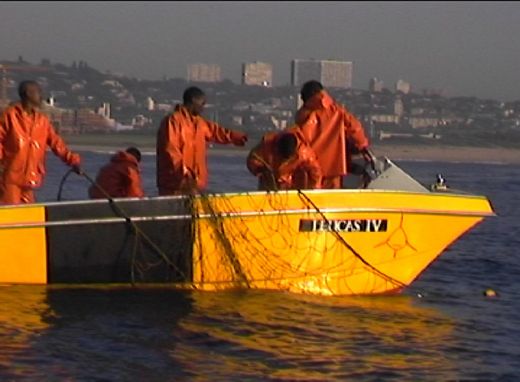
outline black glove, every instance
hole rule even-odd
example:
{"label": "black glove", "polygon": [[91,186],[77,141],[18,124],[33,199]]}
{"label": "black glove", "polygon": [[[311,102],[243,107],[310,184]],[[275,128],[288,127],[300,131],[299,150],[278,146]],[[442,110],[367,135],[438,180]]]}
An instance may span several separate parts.
{"label": "black glove", "polygon": [[80,175],[84,175],[84,174],[80,166],[76,165],[74,165],[73,167],[72,165],[72,169],[76,174]]}

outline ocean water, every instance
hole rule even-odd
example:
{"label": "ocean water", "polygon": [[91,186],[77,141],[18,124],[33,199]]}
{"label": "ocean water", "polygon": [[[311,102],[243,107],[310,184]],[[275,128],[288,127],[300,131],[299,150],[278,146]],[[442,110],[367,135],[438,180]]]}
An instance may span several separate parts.
{"label": "ocean water", "polygon": [[[250,291],[218,293],[180,292],[169,289],[97,288],[61,288],[33,286],[0,286],[0,381],[70,380],[75,381],[378,381],[520,381],[520,167],[505,165],[397,161],[400,166],[420,181],[429,185],[440,171],[452,188],[485,195],[491,199],[498,216],[486,220],[451,246],[412,286],[400,295],[380,297],[320,297],[271,292]],[[255,179],[247,173],[243,156],[210,155],[210,189],[214,192],[255,189]],[[60,180],[67,168],[50,155],[46,183],[37,196],[40,201],[56,200]],[[63,188],[63,199],[80,199],[86,196],[87,182],[73,174]],[[155,195],[154,156],[144,156],[143,173],[147,194]],[[84,153],[84,167],[91,177],[108,158],[108,154]],[[500,294],[495,298],[483,297],[483,290],[491,288]]]}

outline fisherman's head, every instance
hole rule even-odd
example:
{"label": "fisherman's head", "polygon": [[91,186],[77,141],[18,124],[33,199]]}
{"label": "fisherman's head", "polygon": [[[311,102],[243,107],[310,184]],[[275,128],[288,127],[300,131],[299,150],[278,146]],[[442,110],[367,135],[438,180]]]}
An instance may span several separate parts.
{"label": "fisherman's head", "polygon": [[304,84],[301,89],[300,95],[304,103],[308,101],[311,97],[323,90],[323,85],[319,82],[315,80],[312,80],[305,83]]}
{"label": "fisherman's head", "polygon": [[288,159],[293,156],[296,150],[297,144],[297,140],[295,135],[291,133],[285,133],[281,135],[277,141],[277,150],[279,155],[284,159]]}
{"label": "fisherman's head", "polygon": [[141,154],[140,150],[135,147],[130,147],[126,149],[126,152],[130,154],[136,158],[139,163],[141,160]]}
{"label": "fisherman's head", "polygon": [[18,93],[21,100],[23,104],[28,105],[34,107],[40,107],[42,102],[42,91],[40,85],[36,81],[30,80],[25,80],[20,83],[18,89]]}
{"label": "fisherman's head", "polygon": [[188,109],[192,115],[201,115],[204,109],[206,102],[206,96],[204,92],[200,88],[196,87],[190,87],[185,90],[183,97],[183,102],[184,106],[188,108]]}

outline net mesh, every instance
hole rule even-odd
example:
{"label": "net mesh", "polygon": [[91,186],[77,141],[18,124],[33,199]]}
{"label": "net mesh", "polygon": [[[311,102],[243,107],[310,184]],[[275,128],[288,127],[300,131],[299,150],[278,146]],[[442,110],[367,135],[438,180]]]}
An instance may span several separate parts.
{"label": "net mesh", "polygon": [[[328,294],[359,294],[359,282],[364,283],[363,290],[368,291],[401,289],[404,284],[381,271],[346,241],[339,232],[318,233],[312,232],[300,232],[300,220],[319,218],[328,222],[327,217],[304,191],[293,192],[271,192],[260,197],[256,193],[236,195],[199,195],[194,198],[194,205],[197,212],[194,216],[195,235],[194,258],[194,287],[211,290],[234,287],[248,287]],[[357,285],[351,288],[351,282]]]}

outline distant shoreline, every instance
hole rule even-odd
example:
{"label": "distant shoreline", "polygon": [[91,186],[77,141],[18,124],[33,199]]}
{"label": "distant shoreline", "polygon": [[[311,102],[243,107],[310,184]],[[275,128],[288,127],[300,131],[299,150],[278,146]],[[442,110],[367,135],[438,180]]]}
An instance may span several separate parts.
{"label": "distant shoreline", "polygon": [[476,163],[511,164],[520,165],[520,149],[505,148],[497,147],[479,147],[457,146],[423,146],[419,145],[413,146],[412,145],[373,145],[374,154],[378,156],[384,155],[393,160],[417,160],[447,162]]}
{"label": "distant shoreline", "polygon": [[[385,156],[393,160],[431,161],[450,162],[507,164],[520,165],[520,149],[496,147],[445,146],[435,145],[387,144],[376,144],[372,145],[372,150],[376,156]],[[145,154],[155,154],[155,136],[122,136],[114,138],[109,136],[104,137],[74,136],[64,136],[65,140],[73,150],[80,151],[109,153],[120,150],[132,145],[136,146]],[[249,151],[249,148],[238,148],[227,146],[216,145],[208,150],[210,154],[245,157]]]}

